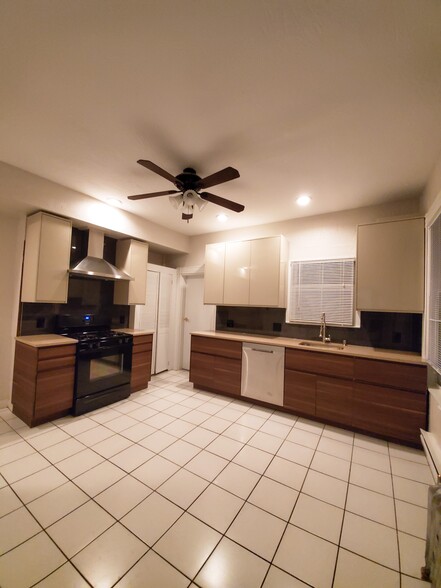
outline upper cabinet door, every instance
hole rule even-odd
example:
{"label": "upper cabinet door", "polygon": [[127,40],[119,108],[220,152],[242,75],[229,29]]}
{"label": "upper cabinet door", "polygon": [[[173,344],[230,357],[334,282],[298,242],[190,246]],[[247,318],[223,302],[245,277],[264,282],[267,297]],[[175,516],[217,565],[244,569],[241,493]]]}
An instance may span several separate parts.
{"label": "upper cabinet door", "polygon": [[223,304],[224,288],[225,250],[225,243],[216,243],[206,245],[205,254],[204,283],[204,304]]}
{"label": "upper cabinet door", "polygon": [[283,238],[279,236],[251,240],[251,246],[250,290],[249,302],[250,306],[266,306],[273,307],[284,306],[284,293],[285,283],[284,276],[286,269],[282,253]]}
{"label": "upper cabinet door", "polygon": [[118,281],[115,283],[114,296],[114,303],[127,305],[136,304],[146,304],[146,291],[147,275],[148,253],[148,244],[144,242],[138,241],[131,239],[118,240],[117,246],[116,259],[116,266],[126,272],[134,279],[131,281]]}
{"label": "upper cabinet door", "polygon": [[357,234],[356,295],[356,306],[357,310],[374,311],[419,313],[423,312],[424,302],[424,218],[419,218],[363,225],[359,225]]}
{"label": "upper cabinet door", "polygon": [[250,263],[250,254],[251,250],[250,241],[241,241],[237,242],[227,242],[225,245],[225,264],[224,287],[224,305],[249,305]]}
{"label": "upper cabinet door", "polygon": [[25,250],[23,269],[21,302],[29,302],[67,303],[68,276],[72,228],[71,221],[45,213],[39,212],[27,218]]}

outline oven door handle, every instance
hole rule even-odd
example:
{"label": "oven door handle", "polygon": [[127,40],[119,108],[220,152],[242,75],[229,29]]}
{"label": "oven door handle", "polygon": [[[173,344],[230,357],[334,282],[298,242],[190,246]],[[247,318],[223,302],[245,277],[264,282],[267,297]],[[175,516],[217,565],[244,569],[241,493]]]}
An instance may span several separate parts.
{"label": "oven door handle", "polygon": [[79,359],[84,358],[88,358],[103,357],[110,355],[120,354],[125,353],[132,351],[132,344],[123,344],[125,345],[113,346],[104,346],[97,348],[82,350],[77,353],[77,356]]}

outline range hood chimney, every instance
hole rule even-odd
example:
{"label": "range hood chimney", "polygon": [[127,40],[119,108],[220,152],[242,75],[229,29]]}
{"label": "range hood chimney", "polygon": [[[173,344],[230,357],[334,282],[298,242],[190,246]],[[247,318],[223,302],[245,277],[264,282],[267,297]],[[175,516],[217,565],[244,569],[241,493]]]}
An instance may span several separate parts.
{"label": "range hood chimney", "polygon": [[114,266],[103,259],[104,241],[104,234],[102,231],[89,229],[88,240],[87,256],[82,260],[73,268],[69,270],[69,274],[90,278],[111,280],[115,281],[122,280],[129,281],[134,279],[130,275]]}

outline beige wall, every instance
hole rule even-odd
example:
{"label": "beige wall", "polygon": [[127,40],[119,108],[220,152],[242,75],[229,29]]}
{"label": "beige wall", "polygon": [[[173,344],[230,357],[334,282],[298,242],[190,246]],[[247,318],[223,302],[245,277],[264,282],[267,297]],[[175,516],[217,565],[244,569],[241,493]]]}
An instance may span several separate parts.
{"label": "beige wall", "polygon": [[0,270],[1,274],[0,285],[0,322],[3,334],[0,340],[0,408],[8,405],[12,388],[12,381],[13,361],[19,302],[19,295],[25,224],[24,220],[17,217],[0,214]]}
{"label": "beige wall", "polygon": [[205,244],[233,240],[249,239],[282,234],[286,236],[290,244],[289,258],[298,260],[355,257],[356,253],[356,230],[358,224],[373,222],[403,216],[418,216],[420,212],[420,203],[418,198],[412,198],[381,205],[350,210],[322,215],[300,218],[282,222],[256,226],[243,229],[207,234],[191,238],[189,255],[180,256],[175,260],[178,266],[201,266],[204,262]]}

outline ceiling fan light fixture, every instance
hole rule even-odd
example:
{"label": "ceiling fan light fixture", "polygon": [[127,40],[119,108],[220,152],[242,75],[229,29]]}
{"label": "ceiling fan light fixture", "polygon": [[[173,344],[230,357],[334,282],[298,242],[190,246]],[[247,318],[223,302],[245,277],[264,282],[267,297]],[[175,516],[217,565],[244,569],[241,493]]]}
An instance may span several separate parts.
{"label": "ceiling fan light fixture", "polygon": [[299,206],[304,207],[309,205],[311,201],[311,196],[310,198],[309,194],[303,193],[305,194],[301,194],[296,200],[296,202]]}
{"label": "ceiling fan light fixture", "polygon": [[183,206],[183,199],[182,194],[178,194],[180,195],[173,196],[169,196],[169,200],[173,207],[178,210],[179,208]]}
{"label": "ceiling fan light fixture", "polygon": [[217,215],[216,214],[217,221],[221,223],[225,223],[228,219],[229,217],[225,213],[221,213]]}

